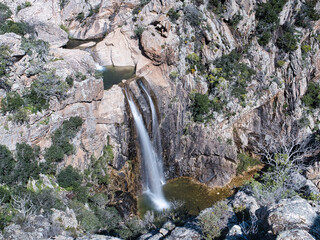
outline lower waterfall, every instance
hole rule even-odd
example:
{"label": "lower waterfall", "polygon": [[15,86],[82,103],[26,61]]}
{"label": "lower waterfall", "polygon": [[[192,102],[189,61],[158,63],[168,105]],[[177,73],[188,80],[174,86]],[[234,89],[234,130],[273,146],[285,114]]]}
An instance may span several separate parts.
{"label": "lower waterfall", "polygon": [[146,193],[150,198],[153,203],[155,208],[158,210],[166,209],[170,207],[169,202],[165,198],[163,192],[162,185],[161,180],[162,182],[162,177],[160,173],[159,165],[157,162],[157,155],[155,151],[154,146],[151,142],[148,132],[144,124],[142,116],[136,106],[129,92],[126,91],[127,98],[134,121],[135,125],[138,135],[141,151],[143,161],[144,171],[142,171],[145,175],[145,183]]}

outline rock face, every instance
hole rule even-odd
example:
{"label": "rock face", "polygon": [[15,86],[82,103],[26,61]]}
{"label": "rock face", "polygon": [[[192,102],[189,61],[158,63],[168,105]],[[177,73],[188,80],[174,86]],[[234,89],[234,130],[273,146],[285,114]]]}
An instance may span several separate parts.
{"label": "rock face", "polygon": [[314,240],[315,238],[307,232],[308,231],[297,229],[299,230],[291,230],[282,232],[277,238],[277,240]]}
{"label": "rock face", "polygon": [[317,215],[315,211],[306,200],[298,197],[297,198],[280,200],[280,202],[269,209],[269,213],[268,222],[274,234],[278,234],[279,233],[287,230],[298,229],[302,229],[308,231],[316,223]]}

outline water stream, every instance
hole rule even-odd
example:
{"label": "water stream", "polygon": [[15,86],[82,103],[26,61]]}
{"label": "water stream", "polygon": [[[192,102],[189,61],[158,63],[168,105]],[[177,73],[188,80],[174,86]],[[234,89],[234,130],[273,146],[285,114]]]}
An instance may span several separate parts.
{"label": "water stream", "polygon": [[[153,204],[155,209],[160,210],[165,209],[170,207],[169,202],[165,198],[163,192],[161,180],[163,173],[161,175],[160,171],[156,152],[155,151],[154,146],[151,142],[148,132],[144,124],[142,116],[136,106],[129,92],[126,91],[126,94],[132,115],[133,115],[135,125],[138,135],[141,151],[143,162],[143,170],[145,183],[145,193],[150,199]],[[151,97],[150,100],[153,104]]]}
{"label": "water stream", "polygon": [[161,183],[165,185],[165,180],[163,168],[162,153],[161,138],[159,128],[159,123],[155,106],[152,99],[150,95],[146,89],[142,81],[139,81],[139,84],[144,92],[147,96],[149,104],[151,109],[152,119],[152,142],[156,155],[158,167],[160,178]]}

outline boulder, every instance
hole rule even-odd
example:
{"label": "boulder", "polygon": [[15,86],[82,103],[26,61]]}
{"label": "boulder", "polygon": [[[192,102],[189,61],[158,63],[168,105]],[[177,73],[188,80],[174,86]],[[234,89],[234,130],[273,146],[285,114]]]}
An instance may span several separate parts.
{"label": "boulder", "polygon": [[10,55],[14,57],[17,56],[21,56],[25,54],[25,52],[20,48],[21,46],[21,36],[18,35],[14,33],[5,33],[7,34],[0,35],[0,46],[8,46],[11,52],[10,51]]}
{"label": "boulder", "polygon": [[234,200],[232,202],[233,208],[240,208],[245,207],[250,213],[250,214],[254,216],[256,212],[260,207],[257,203],[255,198],[251,196],[249,196],[245,193],[241,191],[240,191],[234,196]]}
{"label": "boulder", "polygon": [[277,236],[276,240],[317,240],[314,237],[305,230],[297,229],[293,229],[295,230],[288,230],[281,233]]}
{"label": "boulder", "polygon": [[78,227],[78,223],[74,212],[72,209],[67,208],[65,212],[56,209],[52,209],[51,221],[56,224],[61,226],[64,229],[75,229]]}
{"label": "boulder", "polygon": [[141,45],[145,54],[151,59],[154,65],[160,65],[164,60],[164,54],[163,54],[165,46],[165,42],[162,36],[156,31],[154,27],[150,27],[142,33],[141,40]]}
{"label": "boulder", "polygon": [[117,66],[135,66],[134,59],[133,61],[132,55],[128,41],[125,35],[121,32],[120,27],[114,31],[106,36],[104,40],[98,43],[93,49],[94,54],[100,64],[101,65],[106,66],[110,65]]}
{"label": "boulder", "polygon": [[78,240],[120,240],[122,239],[110,236],[100,235],[96,234],[90,235],[91,234],[81,237],[75,239]]}
{"label": "boulder", "polygon": [[268,222],[274,234],[277,234],[283,231],[295,229],[310,230],[313,225],[316,221],[317,215],[316,211],[312,208],[308,201],[300,197],[296,197],[291,199],[284,199],[279,201],[279,203],[275,204],[268,209],[269,213]]}

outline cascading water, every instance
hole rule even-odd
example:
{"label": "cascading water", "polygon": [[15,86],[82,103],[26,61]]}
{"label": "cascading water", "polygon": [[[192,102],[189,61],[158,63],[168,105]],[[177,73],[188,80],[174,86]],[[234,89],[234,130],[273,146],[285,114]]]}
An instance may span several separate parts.
{"label": "cascading water", "polygon": [[126,90],[126,94],[130,108],[131,112],[133,116],[139,139],[144,166],[145,167],[144,171],[146,182],[146,186],[148,190],[146,192],[155,206],[156,209],[159,210],[165,209],[170,207],[170,205],[165,198],[163,193],[159,166],[157,162],[157,157],[145,126],[143,121],[142,116],[138,110],[129,93]]}
{"label": "cascading water", "polygon": [[164,184],[165,180],[163,168],[162,155],[161,137],[160,135],[158,119],[156,109],[152,99],[150,95],[146,89],[142,81],[139,81],[139,84],[146,95],[147,95],[148,101],[150,105],[152,117],[152,141],[153,145],[156,155],[158,167],[160,178],[161,183]]}

